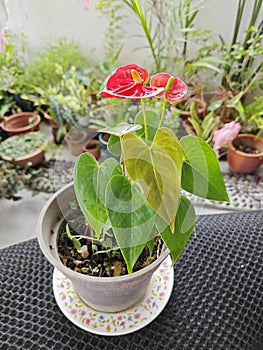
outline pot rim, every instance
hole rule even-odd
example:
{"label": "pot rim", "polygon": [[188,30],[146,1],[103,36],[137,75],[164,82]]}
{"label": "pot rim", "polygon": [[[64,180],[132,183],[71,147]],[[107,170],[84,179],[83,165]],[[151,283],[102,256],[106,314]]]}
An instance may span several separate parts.
{"label": "pot rim", "polygon": [[[239,134],[230,140],[229,140],[228,144],[228,148],[233,152],[241,156],[249,158],[259,158],[263,157],[263,151],[259,153],[256,154],[243,152],[239,150],[234,146],[233,142],[235,139],[239,139],[248,138],[254,140],[256,137],[256,135],[252,134],[242,133],[244,134]],[[257,140],[261,140],[263,143],[263,138],[259,137],[258,136]]]}
{"label": "pot rim", "polygon": [[[1,126],[4,131],[13,133],[14,132],[18,130],[21,131],[26,131],[30,130],[40,124],[41,120],[41,118],[39,114],[36,114],[32,112],[23,112],[19,113],[16,113],[6,118],[5,119]],[[6,124],[10,121],[12,121],[21,117],[27,117],[34,116],[35,114],[36,118],[32,123],[22,127],[11,127],[11,128]]]}
{"label": "pot rim", "polygon": [[[143,274],[156,268],[170,253],[167,247],[165,249],[156,260],[149,265],[133,273],[120,276],[110,277],[102,277],[86,275],[80,273],[72,270],[64,265],[63,264],[58,257],[56,257],[51,253],[49,245],[51,243],[46,244],[43,238],[42,231],[42,226],[45,215],[47,210],[53,202],[57,201],[57,197],[66,190],[72,186],[74,187],[74,180],[68,184],[62,187],[51,196],[45,204],[41,211],[37,224],[37,235],[39,245],[43,253],[49,262],[63,273],[68,276],[73,278],[77,278],[83,281],[89,281],[93,282],[95,281],[99,282],[104,283],[120,282],[138,277]],[[60,217],[56,223],[61,220]]]}

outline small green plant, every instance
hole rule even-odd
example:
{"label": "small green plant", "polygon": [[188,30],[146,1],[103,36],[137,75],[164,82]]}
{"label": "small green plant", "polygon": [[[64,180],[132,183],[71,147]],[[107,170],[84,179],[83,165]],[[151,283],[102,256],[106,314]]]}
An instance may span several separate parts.
{"label": "small green plant", "polygon": [[[148,1],[130,0],[121,1],[132,11],[141,27],[147,42],[147,48],[149,49],[154,66],[154,71],[173,71],[180,75],[189,83],[196,74],[198,69],[202,68],[216,70],[217,60],[211,53],[212,47],[207,43],[210,41],[211,31],[201,29],[196,27],[196,19],[204,1],[202,0],[179,0],[177,4],[170,0],[152,0]],[[189,43],[194,42],[200,49],[196,51],[195,57],[190,56]],[[140,47],[145,49],[145,46]]]}
{"label": "small green plant", "polygon": [[20,78],[23,75],[25,66],[24,47],[24,40],[25,38],[23,32],[19,36],[15,34],[10,30],[5,30],[5,50],[2,52],[0,52],[0,91],[6,91],[10,90],[14,86],[16,79]]}
{"label": "small green plant", "polygon": [[29,167],[27,168],[22,168],[0,159],[0,199],[4,198],[10,200],[16,201],[22,198],[19,192],[21,189],[26,188],[32,192],[32,184],[31,180],[35,178],[41,172],[41,168],[37,169]]}
{"label": "small green plant", "polygon": [[[234,24],[234,28],[232,40],[230,44],[226,43],[221,36],[221,46],[219,46],[223,60],[225,63],[219,67],[222,73],[222,77],[221,84],[224,89],[232,91],[244,92],[244,94],[260,88],[261,90],[263,85],[262,70],[262,64],[263,50],[262,46],[263,34],[263,23],[260,17],[262,9],[263,0],[255,0],[251,1],[243,0],[239,0],[238,3],[236,17]],[[244,32],[241,32],[241,26],[245,16],[248,18],[248,12],[252,7],[252,9],[247,28]],[[244,37],[242,41],[242,36]]]}
{"label": "small green plant", "polygon": [[14,99],[3,91],[2,94],[0,91],[0,119],[6,115],[13,112],[15,107],[15,103]]}
{"label": "small green plant", "polygon": [[258,136],[261,136],[263,128],[263,96],[259,96],[254,98],[253,102],[250,103],[244,106],[240,99],[236,100],[234,99],[230,101],[229,101],[231,107],[235,108],[236,112],[237,110],[237,116],[236,114],[235,120],[240,122],[241,124],[242,122],[242,130],[246,132],[257,133]]}
{"label": "small green plant", "polygon": [[58,39],[45,45],[38,53],[32,63],[26,66],[22,77],[16,81],[17,89],[22,93],[26,92],[28,93],[33,92],[35,86],[45,89],[51,86],[56,86],[56,84],[60,82],[60,76],[56,72],[56,65],[58,64],[62,66],[63,72],[67,72],[73,64],[77,67],[85,67],[86,63],[85,60],[81,54],[78,45],[74,41],[63,38]]}
{"label": "small green plant", "polygon": [[244,112],[247,117],[248,115],[248,127],[251,129],[256,131],[258,136],[262,136],[263,134],[263,96],[257,96],[259,97],[255,97],[254,101],[251,103],[245,106],[245,108]]}
{"label": "small green plant", "polygon": [[0,156],[2,155],[10,157],[11,159],[15,159],[29,154],[44,146],[46,142],[46,136],[41,132],[28,132],[30,133],[16,135],[8,138],[0,143]]}
{"label": "small green plant", "polygon": [[69,71],[63,73],[63,69],[61,65],[56,65],[56,73],[61,77],[60,84],[60,89],[62,93],[57,95],[56,99],[58,103],[63,104],[70,108],[74,113],[80,116],[86,116],[89,110],[88,106],[91,102],[91,97],[89,87],[90,81],[88,78],[88,70],[82,72],[81,77],[77,76],[77,70],[75,66],[71,66]]}
{"label": "small green plant", "polygon": [[9,199],[16,201],[18,200],[22,197],[18,195],[18,191],[23,187],[23,182],[22,184],[21,176],[18,172],[16,167],[12,166],[13,165],[9,163],[2,160],[0,160],[0,199],[4,198]]}
{"label": "small green plant", "polygon": [[212,142],[214,130],[217,130],[220,124],[220,120],[219,116],[215,116],[214,112],[212,111],[205,116],[206,117],[202,119],[197,115],[196,104],[192,103],[190,107],[190,112],[191,116],[187,119],[190,123],[194,129],[194,131],[192,131],[190,127],[185,130],[191,135],[195,135],[201,138],[207,142],[208,143]]}
{"label": "small green plant", "polygon": [[51,96],[49,97],[50,105],[48,112],[49,114],[53,120],[57,125],[56,141],[60,141],[61,137],[65,136],[68,130],[72,127],[76,125],[78,121],[75,113],[65,104],[58,102],[56,96]]}

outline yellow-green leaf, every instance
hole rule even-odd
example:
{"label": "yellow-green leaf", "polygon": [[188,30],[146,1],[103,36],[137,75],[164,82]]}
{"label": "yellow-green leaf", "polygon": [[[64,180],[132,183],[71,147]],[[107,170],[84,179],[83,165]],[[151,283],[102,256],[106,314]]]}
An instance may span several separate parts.
{"label": "yellow-green leaf", "polygon": [[129,175],[132,179],[139,182],[143,189],[145,197],[151,206],[155,211],[173,230],[173,226],[179,203],[181,180],[182,156],[180,145],[176,137],[170,129],[165,128],[158,129],[151,145],[147,145],[141,138],[133,134],[127,134],[123,136],[122,143],[125,164]]}

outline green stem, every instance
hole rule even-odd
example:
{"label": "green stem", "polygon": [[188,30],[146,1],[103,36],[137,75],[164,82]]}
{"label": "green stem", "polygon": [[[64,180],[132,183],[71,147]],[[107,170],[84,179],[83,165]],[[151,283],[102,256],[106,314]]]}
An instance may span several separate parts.
{"label": "green stem", "polygon": [[148,127],[147,116],[145,107],[145,103],[143,98],[141,98],[142,111],[143,113],[144,120],[145,136],[146,144],[148,141]]}
{"label": "green stem", "polygon": [[165,99],[163,99],[162,109],[161,120],[160,118],[159,128],[161,127],[164,119],[166,108],[167,103]]}
{"label": "green stem", "polygon": [[160,71],[160,59],[157,54],[154,45],[154,40],[155,36],[156,35],[152,36],[151,31],[151,20],[148,25],[147,20],[147,19],[140,4],[138,0],[123,0],[124,3],[135,13],[138,18],[140,22],[150,49],[156,68],[157,71]]}

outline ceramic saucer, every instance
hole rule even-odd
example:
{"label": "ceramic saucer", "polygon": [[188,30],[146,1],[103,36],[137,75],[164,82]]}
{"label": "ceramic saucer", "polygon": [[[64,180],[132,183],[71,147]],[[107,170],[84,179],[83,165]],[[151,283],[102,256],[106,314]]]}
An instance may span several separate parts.
{"label": "ceramic saucer", "polygon": [[170,297],[173,288],[174,278],[174,273],[170,256],[168,256],[156,271],[153,276],[145,296],[143,300],[134,306],[124,311],[116,313],[105,313],[95,310],[83,303],[76,293],[70,280],[66,277],[58,270],[54,268],[53,279],[53,289],[56,301],[63,314],[74,324],[82,329],[95,334],[112,336],[126,334],[134,332],[144,327],[154,320],[159,315],[166,305]]}

